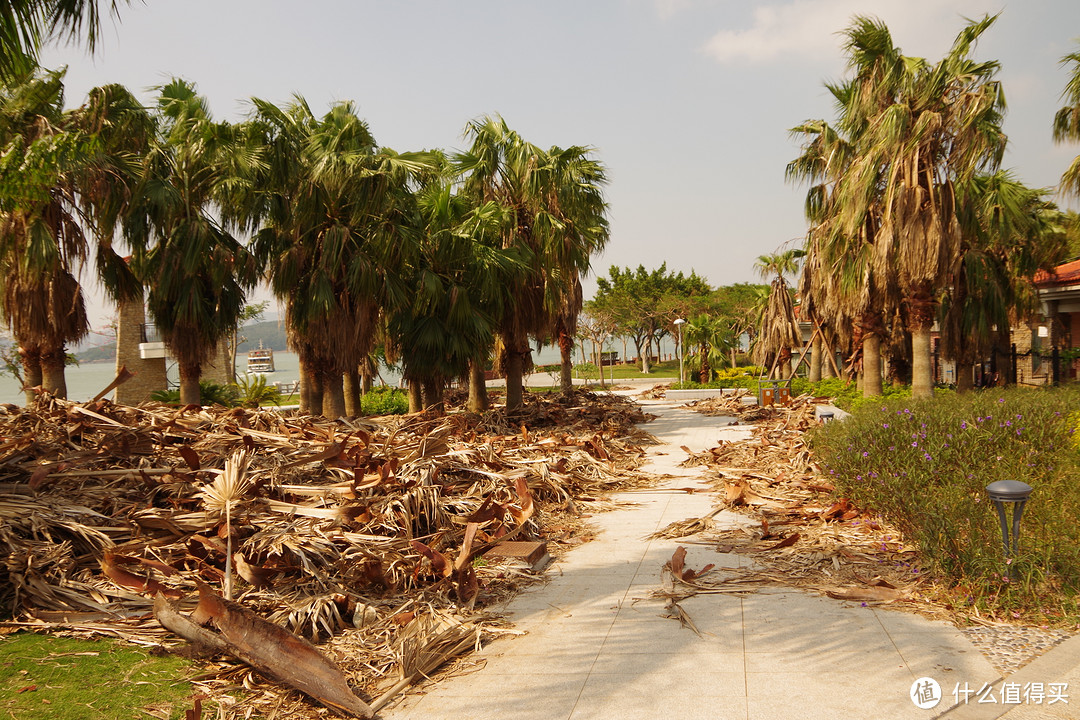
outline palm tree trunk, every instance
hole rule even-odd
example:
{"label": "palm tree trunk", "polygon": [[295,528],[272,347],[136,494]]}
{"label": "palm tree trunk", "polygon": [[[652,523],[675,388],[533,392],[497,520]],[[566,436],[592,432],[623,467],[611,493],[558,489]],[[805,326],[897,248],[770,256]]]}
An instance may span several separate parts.
{"label": "palm tree trunk", "polygon": [[42,376],[41,382],[43,389],[58,398],[67,398],[67,391],[65,373],[65,366],[66,354],[63,347],[56,349],[43,351],[40,358],[40,364]]}
{"label": "palm tree trunk", "polygon": [[299,360],[299,375],[300,379],[299,388],[299,412],[303,415],[310,414],[311,403],[310,400],[310,392],[312,383],[310,375],[303,360]]}
{"label": "palm tree trunk", "polygon": [[708,348],[707,344],[703,343],[699,346],[699,351],[701,360],[700,365],[699,380],[702,385],[707,384],[711,378],[711,369],[708,360]]}
{"label": "palm tree trunk", "polygon": [[40,352],[37,347],[29,347],[24,344],[20,352],[23,368],[23,380],[26,403],[29,407],[38,395],[32,389],[42,385],[42,370]]}
{"label": "palm tree trunk", "polygon": [[875,333],[867,333],[863,339],[863,366],[861,374],[863,397],[882,396],[882,380],[880,346],[880,337]]}
{"label": "palm tree trunk", "polygon": [[444,414],[443,394],[443,384],[441,380],[429,379],[423,383],[423,390],[425,410],[432,410],[436,415],[440,415]]}
{"label": "palm tree trunk", "polygon": [[[561,359],[560,388],[563,394],[569,395],[573,391],[572,364],[573,338],[564,332],[561,332],[558,339]],[[601,378],[603,377],[601,364]]]}
{"label": "palm tree trunk", "polygon": [[822,329],[821,339],[822,359],[822,378],[835,378],[840,377],[841,373],[836,365],[836,356],[835,347],[826,335],[824,329]]}
{"label": "palm tree trunk", "polygon": [[808,379],[811,382],[819,382],[822,378],[823,365],[822,360],[822,341],[819,333],[813,339],[811,347],[811,354]]}
{"label": "palm tree trunk", "polygon": [[506,386],[506,411],[513,412],[520,409],[523,404],[523,371],[524,353],[518,349],[527,343],[523,342],[511,342],[507,343],[505,364],[506,376],[505,380]]}
{"label": "palm tree trunk", "polygon": [[309,403],[307,412],[312,415],[322,414],[324,398],[324,389],[322,377],[317,373],[312,371],[308,371],[307,378],[310,386],[308,394],[308,401]]}
{"label": "palm tree trunk", "polygon": [[973,376],[974,363],[966,362],[956,361],[956,392],[959,394],[971,391],[974,387]]}
{"label": "palm tree trunk", "polygon": [[469,363],[469,392],[467,408],[470,412],[481,413],[488,409],[488,401],[483,364],[478,360],[473,359]]}
{"label": "palm tree trunk", "polygon": [[645,343],[644,351],[642,354],[642,370],[643,374],[649,374],[651,371],[650,365],[651,345],[651,336],[646,338]]}
{"label": "palm tree trunk", "polygon": [[345,415],[345,400],[343,374],[332,373],[323,377],[322,415],[328,419],[336,419]]}
{"label": "palm tree trunk", "polygon": [[201,375],[201,367],[199,363],[179,363],[179,371],[180,401],[181,405],[201,405],[201,393],[199,382]]}
{"label": "palm tree trunk", "polygon": [[931,324],[924,324],[919,326],[912,330],[912,398],[930,398],[933,393],[931,351]]}
{"label": "palm tree trunk", "polygon": [[374,373],[374,369],[373,362],[370,356],[365,356],[360,363],[361,390],[361,395],[365,395],[371,392]]}
{"label": "palm tree trunk", "polygon": [[409,380],[407,386],[407,394],[409,406],[409,413],[417,413],[423,411],[422,393],[420,383],[414,380]]}
{"label": "palm tree trunk", "polygon": [[344,401],[345,415],[349,417],[358,417],[361,413],[361,383],[359,369],[355,367],[345,373],[343,377]]}

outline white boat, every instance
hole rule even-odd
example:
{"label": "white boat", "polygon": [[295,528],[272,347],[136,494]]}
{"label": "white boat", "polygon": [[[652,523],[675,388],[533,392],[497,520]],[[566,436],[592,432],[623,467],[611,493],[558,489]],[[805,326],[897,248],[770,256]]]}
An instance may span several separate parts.
{"label": "white boat", "polygon": [[274,358],[272,349],[264,348],[261,340],[259,347],[248,352],[247,359],[247,366],[246,370],[247,374],[266,374],[275,372]]}

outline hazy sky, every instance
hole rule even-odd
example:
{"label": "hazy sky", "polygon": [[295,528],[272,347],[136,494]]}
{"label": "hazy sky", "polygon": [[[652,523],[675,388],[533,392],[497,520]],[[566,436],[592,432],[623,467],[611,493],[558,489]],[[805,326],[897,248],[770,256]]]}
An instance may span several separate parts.
{"label": "hazy sky", "polygon": [[[305,96],[317,114],[338,100],[353,100],[379,143],[399,151],[464,147],[460,132],[471,118],[496,112],[528,140],[542,146],[590,145],[609,170],[611,241],[603,256],[594,260],[594,271],[605,275],[609,264],[695,270],[714,285],[754,280],[754,258],[800,242],[806,228],[801,206],[806,189],[785,184],[784,167],[800,150],[786,130],[806,119],[835,117],[822,82],[842,77],[843,63],[838,34],[856,13],[884,19],[903,52],[936,60],[944,54],[966,18],[1002,13],[975,51],[978,59],[998,59],[1009,109],[1005,127],[1011,142],[1005,162],[1028,185],[1052,188],[1080,147],[1052,145],[1050,128],[1067,76],[1059,61],[1080,38],[1080,1],[1028,0],[1007,4],[968,0],[547,0],[538,3],[509,0],[309,0],[146,0],[123,10],[120,20],[106,27],[100,50],[91,58],[78,48],[52,48],[43,54],[45,66],[68,65],[68,105],[79,104],[90,87],[111,82],[124,84],[150,101],[152,87],[178,75],[196,83],[218,119],[240,120],[248,110],[245,99],[256,95],[282,104],[295,93]],[[97,328],[109,312],[101,311],[92,320]]]}

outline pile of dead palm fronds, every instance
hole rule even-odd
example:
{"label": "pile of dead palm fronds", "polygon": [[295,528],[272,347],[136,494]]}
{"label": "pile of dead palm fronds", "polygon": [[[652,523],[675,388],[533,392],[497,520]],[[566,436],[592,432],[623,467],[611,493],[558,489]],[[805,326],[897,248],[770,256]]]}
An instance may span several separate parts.
{"label": "pile of dead palm fronds", "polygon": [[734,417],[745,423],[769,421],[786,414],[785,406],[781,405],[775,406],[771,405],[761,406],[754,404],[747,405],[742,399],[752,393],[748,389],[740,388],[731,393],[716,397],[699,399],[686,403],[686,408],[707,416]]}
{"label": "pile of dead palm fronds", "polygon": [[[508,538],[564,540],[573,535],[565,510],[648,480],[636,471],[648,437],[632,426],[646,418],[628,399],[578,394],[558,402],[534,400],[511,421],[503,413],[426,415],[330,422],[271,410],[174,408],[155,404],[127,408],[103,400],[82,405],[45,397],[30,409],[0,406],[0,609],[29,626],[109,633],[149,644],[167,636],[153,619],[152,606],[157,594],[176,602],[176,612],[194,607],[197,583],[205,583],[259,615],[313,640],[339,638],[345,631],[371,639],[360,656],[348,658],[353,682],[373,690],[392,676],[401,632],[415,619],[457,613],[459,625],[475,609],[511,593],[528,575],[511,567],[472,562],[495,543]],[[548,523],[560,528],[547,538]]]}
{"label": "pile of dead palm fronds", "polygon": [[[746,592],[768,585],[783,585],[815,590],[839,599],[868,603],[900,603],[918,605],[920,611],[937,614],[945,609],[927,598],[929,590],[919,572],[916,549],[905,542],[900,534],[877,517],[858,508],[848,499],[835,497],[835,487],[821,476],[804,441],[804,433],[815,423],[813,398],[801,397],[789,405],[770,407],[771,419],[758,422],[751,441],[726,442],[690,457],[686,464],[707,467],[719,502],[710,516],[676,522],[656,534],[714,546],[722,553],[734,552],[754,561],[746,568],[715,570],[707,575],[673,573],[674,586],[666,591],[671,596],[704,592]],[[737,528],[713,520],[725,509],[740,514],[742,521]]]}

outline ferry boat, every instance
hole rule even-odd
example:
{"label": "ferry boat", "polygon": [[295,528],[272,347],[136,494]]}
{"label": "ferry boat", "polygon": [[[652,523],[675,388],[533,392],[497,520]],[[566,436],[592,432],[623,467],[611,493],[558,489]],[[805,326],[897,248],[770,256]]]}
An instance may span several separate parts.
{"label": "ferry boat", "polygon": [[260,341],[259,347],[248,351],[246,372],[249,374],[265,374],[275,372],[275,368],[273,350],[263,347],[262,341]]}

